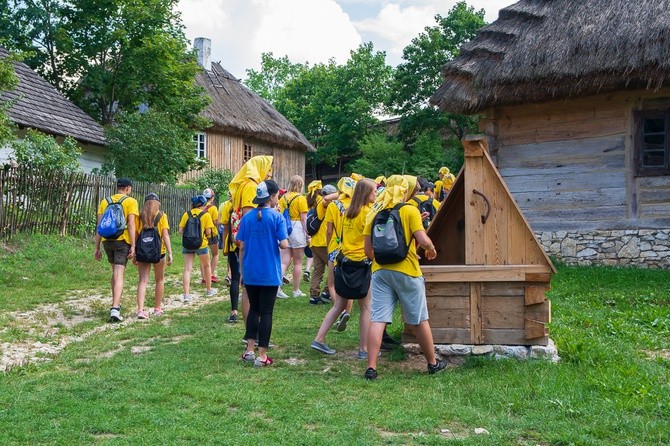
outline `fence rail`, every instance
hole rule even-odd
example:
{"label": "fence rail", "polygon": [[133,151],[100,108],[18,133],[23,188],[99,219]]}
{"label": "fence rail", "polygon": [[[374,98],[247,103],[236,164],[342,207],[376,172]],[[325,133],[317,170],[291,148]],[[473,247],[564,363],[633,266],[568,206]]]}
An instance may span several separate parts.
{"label": "fence rail", "polygon": [[[19,167],[0,170],[0,237],[6,240],[20,232],[83,236],[92,235],[95,231],[97,207],[102,199],[116,193],[116,184],[113,178],[81,173],[67,173],[48,171],[27,167]],[[150,192],[158,193],[161,203],[161,209],[167,214],[171,228],[176,228],[184,211],[190,208],[190,198],[200,191],[172,186],[140,182],[134,182],[131,196],[137,199],[141,207],[144,196]]]}

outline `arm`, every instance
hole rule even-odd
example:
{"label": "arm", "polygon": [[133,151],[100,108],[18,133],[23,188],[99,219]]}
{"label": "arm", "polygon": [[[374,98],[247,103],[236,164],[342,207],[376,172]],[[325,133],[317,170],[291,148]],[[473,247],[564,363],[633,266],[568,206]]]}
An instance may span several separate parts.
{"label": "arm", "polygon": [[332,222],[328,222],[327,224],[326,235],[326,241],[328,245],[329,243],[333,233],[333,224]]}
{"label": "arm", "polygon": [[308,235],[306,227],[306,218],[307,214],[308,213],[304,212],[300,214],[300,219],[304,234],[305,234],[307,240],[311,239],[311,237],[312,236]]}
{"label": "arm", "polygon": [[169,231],[166,227],[162,232],[162,239],[166,247],[167,260],[167,264],[168,266],[172,264],[173,258],[171,243],[171,240],[169,235]]}
{"label": "arm", "polygon": [[415,239],[420,247],[424,249],[426,257],[429,261],[435,259],[437,254],[436,249],[433,243],[427,235],[425,230],[420,230],[413,233]]}
{"label": "arm", "polygon": [[245,245],[243,241],[238,241],[238,248],[239,262],[238,262],[240,274],[240,283],[242,283],[243,273],[243,267],[244,249]]}
{"label": "arm", "polygon": [[329,204],[331,202],[339,197],[339,193],[337,192],[330,194],[323,196],[322,204],[325,209]]}
{"label": "arm", "polygon": [[364,249],[365,255],[369,258],[367,259],[373,260],[374,258],[374,253],[371,240],[371,236],[365,236],[364,241]]}
{"label": "arm", "polygon": [[226,240],[230,233],[230,224],[224,224],[223,226],[222,241],[224,244],[223,250],[226,255],[229,253],[229,243],[225,243]]}
{"label": "arm", "polygon": [[287,249],[289,247],[288,243],[288,239],[283,239],[285,240],[280,241],[279,246],[280,249]]}
{"label": "arm", "polygon": [[[102,254],[100,249],[101,237],[97,232],[97,230],[96,229],[95,235],[95,241],[94,258],[99,261],[102,259]],[[97,218],[96,228],[99,224],[101,219],[101,215],[99,214],[98,213]]]}
{"label": "arm", "polygon": [[135,218],[135,214],[130,214],[128,220],[128,232],[130,236],[130,250],[127,258],[133,258],[135,254],[135,246],[137,234],[136,233]]}

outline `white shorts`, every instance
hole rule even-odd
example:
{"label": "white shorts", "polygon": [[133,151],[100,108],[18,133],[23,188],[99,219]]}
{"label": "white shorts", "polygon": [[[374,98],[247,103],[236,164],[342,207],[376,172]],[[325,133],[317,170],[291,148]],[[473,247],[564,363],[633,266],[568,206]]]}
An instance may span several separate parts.
{"label": "white shorts", "polygon": [[301,221],[297,220],[298,221],[291,221],[292,227],[292,231],[288,238],[289,248],[303,248],[307,246],[306,239],[306,235],[303,229]]}

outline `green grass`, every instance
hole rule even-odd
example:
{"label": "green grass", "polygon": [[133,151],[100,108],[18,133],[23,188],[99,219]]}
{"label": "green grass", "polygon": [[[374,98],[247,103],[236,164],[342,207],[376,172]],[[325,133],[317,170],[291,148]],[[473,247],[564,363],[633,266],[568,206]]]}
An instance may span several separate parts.
{"label": "green grass", "polygon": [[[14,369],[0,377],[0,444],[168,444],[441,445],[670,445],[670,360],[650,357],[650,353],[670,350],[669,271],[560,266],[550,292],[553,310],[551,332],[563,361],[558,363],[470,358],[462,365],[435,376],[426,375],[421,359],[396,353],[381,358],[378,381],[368,382],[361,378],[366,365],[341,352],[329,358],[308,347],[328,306],[310,307],[303,298],[277,301],[273,334],[275,367],[257,370],[241,363],[243,326],[224,324],[230,302],[223,302],[99,333],[69,346],[51,362]],[[0,312],[31,308],[40,302],[64,299],[70,290],[106,292],[109,270],[92,259],[92,242],[82,243],[74,239],[34,238],[0,256],[1,286],[24,274],[23,259],[30,258],[36,271],[45,270],[56,279],[37,287],[36,296],[28,283],[20,282],[21,292],[2,293]],[[329,333],[327,342],[339,351],[352,352],[357,348],[357,317],[344,333]],[[62,253],[78,257],[81,270],[71,278],[58,272]],[[132,306],[135,277],[129,273],[125,302]],[[491,435],[473,435],[476,427],[486,428]],[[172,266],[170,274],[180,275],[181,264]],[[395,323],[391,332],[397,335],[401,326]],[[167,293],[180,293],[174,286]]]}

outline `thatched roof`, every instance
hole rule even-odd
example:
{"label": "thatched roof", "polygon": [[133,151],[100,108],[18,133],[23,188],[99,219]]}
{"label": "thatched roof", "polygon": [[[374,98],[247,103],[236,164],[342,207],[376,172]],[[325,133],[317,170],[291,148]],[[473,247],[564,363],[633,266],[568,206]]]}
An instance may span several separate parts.
{"label": "thatched roof", "polygon": [[[102,126],[77,106],[66,98],[54,87],[24,63],[15,63],[15,71],[19,79],[19,83],[15,90],[0,92],[0,99],[13,101],[8,116],[19,126],[31,128],[50,134],[58,136],[70,136],[81,142],[104,146],[106,143]],[[8,54],[6,50],[0,47],[0,59],[4,59]]]}
{"label": "thatched roof", "polygon": [[206,89],[212,101],[202,115],[211,120],[214,128],[235,135],[254,138],[291,149],[316,151],[303,134],[269,103],[249,89],[217,63],[212,63],[212,70],[199,73],[196,77],[197,83]]}
{"label": "thatched roof", "polygon": [[507,105],[547,101],[627,89],[657,89],[670,84],[670,0],[522,0],[500,11],[498,20],[480,29],[475,39],[463,45],[459,56],[445,65],[443,71],[445,81],[431,99],[432,103],[447,111],[466,114],[479,112],[493,105]]}

